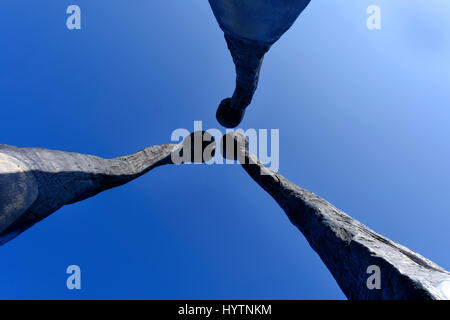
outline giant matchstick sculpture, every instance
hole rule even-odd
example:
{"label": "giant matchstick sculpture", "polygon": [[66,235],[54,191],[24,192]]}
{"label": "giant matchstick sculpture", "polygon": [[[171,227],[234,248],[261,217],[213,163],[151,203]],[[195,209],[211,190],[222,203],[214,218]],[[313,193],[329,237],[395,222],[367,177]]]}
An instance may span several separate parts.
{"label": "giant matchstick sculpture", "polygon": [[222,100],[217,110],[216,115],[218,122],[225,127],[234,128],[242,121],[246,108],[251,102],[258,85],[259,76],[264,56],[275,42],[289,29],[301,13],[312,0],[209,0],[210,5],[221,29],[222,29],[236,68],[236,86],[232,97]]}
{"label": "giant matchstick sculpture", "polygon": [[[229,159],[238,159],[245,171],[267,192],[272,196],[286,213],[291,222],[300,230],[328,268],[345,294],[350,299],[420,299],[431,300],[450,299],[450,273],[429,260],[405,247],[378,234],[316,195],[290,182],[282,176],[266,168],[248,149],[248,142],[242,134],[231,132],[222,139],[222,154]],[[0,144],[0,244],[7,242],[63,206],[86,199],[108,189],[122,185],[161,165],[178,163],[207,161],[214,155],[215,141],[210,137],[197,131],[180,145],[170,144],[153,146],[131,155],[112,159],[104,159],[94,156],[35,148],[21,148]],[[368,286],[369,271],[372,266],[379,269],[380,279],[378,288]],[[206,137],[203,142],[200,137]]]}
{"label": "giant matchstick sculpture", "polygon": [[[434,263],[409,249],[378,234],[313,193],[301,188],[289,181],[279,174],[268,169],[253,154],[248,151],[248,142],[242,134],[231,132],[222,139],[222,153],[226,158],[234,160],[237,158],[249,176],[259,184],[265,191],[270,194],[285,212],[290,220],[303,234],[311,246],[318,254],[329,270],[348,299],[374,300],[383,299],[391,300],[396,299],[419,299],[431,300],[450,299],[450,273]],[[380,270],[380,290],[367,285],[370,270],[374,267]]]}
{"label": "giant matchstick sculpture", "polygon": [[184,140],[182,145],[175,144],[155,145],[131,155],[110,159],[104,159],[96,156],[37,148],[25,148],[6,145],[0,145],[0,246],[14,238],[37,222],[45,218],[65,205],[84,200],[101,192],[127,183],[137,178],[159,166],[167,164],[179,164],[187,162],[201,162],[204,155],[214,156],[215,142],[209,134],[200,132],[194,132]]}

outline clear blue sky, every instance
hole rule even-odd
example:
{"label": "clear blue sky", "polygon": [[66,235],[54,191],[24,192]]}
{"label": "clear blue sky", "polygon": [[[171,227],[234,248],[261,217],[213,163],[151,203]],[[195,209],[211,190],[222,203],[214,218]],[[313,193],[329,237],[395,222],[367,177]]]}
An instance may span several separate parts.
{"label": "clear blue sky", "polygon": [[[259,89],[241,127],[280,129],[280,173],[297,184],[312,191],[380,233],[426,256],[449,270],[450,258],[448,231],[450,223],[450,107],[450,3],[446,0],[314,0],[287,34],[269,52],[263,66]],[[345,299],[328,270],[297,229],[293,227],[276,203],[237,166],[163,166],[127,185],[103,193],[84,202],[66,206],[0,249],[0,298],[46,298],[230,299]],[[0,102],[1,110],[0,143],[22,146],[34,146],[113,157],[134,152],[149,145],[169,143],[171,132],[177,128],[192,129],[194,120],[202,120],[205,128],[216,128],[215,112],[218,102],[233,91],[234,68],[222,34],[206,0],[175,1],[3,0],[0,6]],[[67,31],[65,10],[72,3],[82,8],[82,31]],[[382,31],[369,31],[366,27],[366,8],[373,3],[382,8]],[[69,291],[66,287],[66,266],[78,264],[82,271],[82,291]]]}

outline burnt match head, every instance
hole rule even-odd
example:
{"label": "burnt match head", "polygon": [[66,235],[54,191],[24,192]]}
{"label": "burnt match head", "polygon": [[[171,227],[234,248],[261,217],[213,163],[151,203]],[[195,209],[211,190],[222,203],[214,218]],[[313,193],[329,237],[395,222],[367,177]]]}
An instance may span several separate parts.
{"label": "burnt match head", "polygon": [[[216,143],[212,135],[205,131],[197,131],[192,133],[183,140],[182,147],[179,154],[180,158],[180,163],[187,163],[191,162],[196,163],[201,163],[206,162],[213,158],[215,154]],[[178,163],[175,160],[174,163]]]}

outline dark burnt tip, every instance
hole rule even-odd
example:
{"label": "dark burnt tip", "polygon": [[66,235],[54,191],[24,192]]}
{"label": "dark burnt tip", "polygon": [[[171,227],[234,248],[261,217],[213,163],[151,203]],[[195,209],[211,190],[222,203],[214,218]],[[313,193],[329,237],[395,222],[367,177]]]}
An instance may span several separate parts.
{"label": "dark burnt tip", "polygon": [[206,131],[197,131],[192,133],[183,140],[183,147],[180,155],[183,159],[183,163],[191,162],[194,163],[201,163],[206,162],[213,158],[215,154],[216,144],[214,137]]}

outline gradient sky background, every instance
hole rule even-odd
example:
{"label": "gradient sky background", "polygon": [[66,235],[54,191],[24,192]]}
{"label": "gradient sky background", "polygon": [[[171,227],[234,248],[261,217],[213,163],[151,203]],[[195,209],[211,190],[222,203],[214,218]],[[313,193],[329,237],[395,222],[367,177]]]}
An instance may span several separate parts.
{"label": "gradient sky background", "polygon": [[[321,196],[376,231],[416,251],[445,268],[450,269],[449,231],[450,221],[450,107],[450,1],[441,0],[313,0],[297,22],[268,53],[263,66],[259,88],[241,128],[278,128],[280,132],[280,174]],[[323,263],[273,200],[237,166],[188,165],[160,167],[133,182],[80,203],[65,207],[0,248],[0,298],[110,299],[341,299],[345,298]],[[0,143],[22,146],[35,146],[112,157],[132,153],[150,145],[169,143],[172,130],[179,128],[193,129],[193,120],[202,120],[205,128],[219,128],[214,116],[219,101],[233,92],[234,68],[222,34],[206,0],[175,1],[3,0],[0,6],[0,102],[1,110]],[[82,290],[69,291],[66,287],[66,267],[72,263],[82,267]],[[382,8],[382,31],[369,31],[366,27],[366,8],[373,3]],[[73,3],[82,8],[82,31],[66,30],[66,8]]]}

